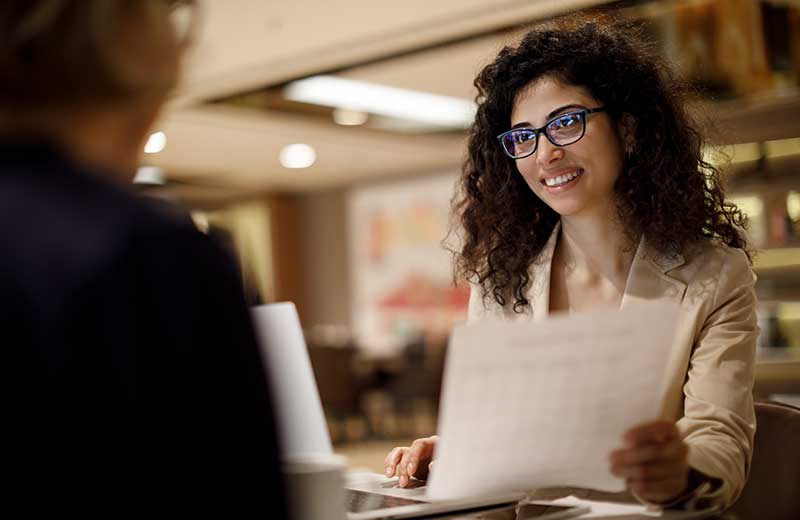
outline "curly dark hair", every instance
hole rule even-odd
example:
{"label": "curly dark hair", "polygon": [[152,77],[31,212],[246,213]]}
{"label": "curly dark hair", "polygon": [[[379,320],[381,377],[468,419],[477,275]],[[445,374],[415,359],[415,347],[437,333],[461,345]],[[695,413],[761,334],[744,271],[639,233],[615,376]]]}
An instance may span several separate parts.
{"label": "curly dark hair", "polygon": [[531,306],[525,295],[530,282],[528,268],[542,250],[560,216],[535,195],[517,171],[514,161],[503,154],[496,137],[508,129],[516,95],[533,82],[546,76],[567,85],[583,87],[608,110],[615,124],[626,113],[635,118],[635,152],[626,158],[614,188],[617,214],[631,244],[644,236],[660,255],[689,254],[693,247],[710,239],[745,251],[750,257],[743,229],[748,220],[731,202],[726,203],[718,169],[702,159],[703,139],[683,104],[689,90],[673,76],[668,66],[630,23],[623,24],[594,17],[575,21],[564,18],[538,26],[528,33],[516,47],[505,47],[476,78],[478,110],[469,137],[468,151],[453,208],[464,234],[462,250],[456,253],[456,274],[481,286],[485,302],[490,298],[503,307],[513,299],[513,312],[523,313]]}

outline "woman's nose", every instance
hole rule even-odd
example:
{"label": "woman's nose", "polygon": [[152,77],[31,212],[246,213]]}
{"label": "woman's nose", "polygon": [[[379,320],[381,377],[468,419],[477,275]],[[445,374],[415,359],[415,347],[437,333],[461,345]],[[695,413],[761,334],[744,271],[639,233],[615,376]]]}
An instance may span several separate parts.
{"label": "woman's nose", "polygon": [[536,160],[538,165],[543,168],[550,165],[564,156],[564,151],[562,147],[555,146],[543,135],[538,144],[538,148],[536,152]]}

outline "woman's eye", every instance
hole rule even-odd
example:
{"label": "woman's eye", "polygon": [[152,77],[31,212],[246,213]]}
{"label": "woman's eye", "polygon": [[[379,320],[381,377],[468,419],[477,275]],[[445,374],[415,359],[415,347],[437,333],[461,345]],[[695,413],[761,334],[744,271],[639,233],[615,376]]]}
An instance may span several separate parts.
{"label": "woman's eye", "polygon": [[534,135],[532,132],[520,132],[515,135],[514,141],[517,143],[524,143],[533,139]]}
{"label": "woman's eye", "polygon": [[580,114],[569,114],[564,116],[560,117],[553,121],[552,126],[555,129],[564,129],[572,127],[580,121]]}

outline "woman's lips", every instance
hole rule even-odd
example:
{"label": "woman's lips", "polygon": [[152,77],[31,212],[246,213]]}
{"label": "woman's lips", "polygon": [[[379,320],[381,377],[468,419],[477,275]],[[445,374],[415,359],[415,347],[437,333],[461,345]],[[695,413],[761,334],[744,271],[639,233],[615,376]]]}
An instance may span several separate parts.
{"label": "woman's lips", "polygon": [[548,193],[560,193],[574,187],[579,181],[584,172],[583,168],[577,168],[570,170],[566,170],[556,175],[550,175],[540,181],[545,189]]}

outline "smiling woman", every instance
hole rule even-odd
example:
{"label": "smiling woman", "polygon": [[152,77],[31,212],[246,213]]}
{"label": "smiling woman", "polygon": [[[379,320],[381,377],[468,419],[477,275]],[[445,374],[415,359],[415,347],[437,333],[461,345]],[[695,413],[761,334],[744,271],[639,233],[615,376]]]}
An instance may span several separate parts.
{"label": "smiling woman", "polygon": [[[478,281],[485,295],[501,305],[512,302],[516,311],[524,311],[530,303],[525,296],[529,264],[541,252],[560,216],[558,210],[537,195],[545,193],[533,173],[571,166],[577,161],[576,153],[619,153],[620,166],[614,167],[613,210],[609,217],[621,223],[628,241],[634,244],[644,235],[664,256],[679,253],[710,238],[746,251],[746,243],[738,227],[746,221],[737,208],[725,201],[717,170],[701,158],[701,140],[682,101],[687,89],[675,79],[663,59],[635,36],[636,28],[628,27],[614,31],[607,26],[591,24],[567,28],[567,20],[560,20],[559,25],[532,32],[515,48],[506,48],[476,79],[480,104],[472,132],[459,205],[467,240],[459,258],[460,273]],[[538,138],[541,152],[512,161],[497,144],[497,135],[503,135],[512,127],[547,123],[553,110],[565,105],[582,108],[604,107],[605,113],[586,117],[586,136],[574,144],[562,145]],[[586,150],[597,139],[606,142],[600,149]],[[553,161],[558,154],[566,155],[566,160]],[[545,166],[534,165],[548,159],[552,162]],[[530,237],[520,242],[512,237]]]}
{"label": "smiling woman", "polygon": [[[680,292],[681,317],[675,331],[674,349],[682,361],[671,368],[662,419],[630,426],[619,448],[608,454],[610,473],[625,480],[630,493],[640,500],[664,506],[730,505],[740,493],[748,474],[755,424],[752,397],[754,355],[757,334],[753,273],[742,229],[746,221],[739,210],[725,200],[718,171],[701,157],[701,140],[683,103],[683,90],[661,58],[636,36],[636,28],[572,17],[534,28],[516,47],[506,47],[476,78],[478,108],[454,209],[463,229],[463,247],[456,254],[457,274],[472,283],[468,319],[537,320],[559,312],[579,312],[602,308],[621,308],[641,300],[668,301]],[[427,474],[438,439],[434,436],[394,450],[385,459],[387,475],[398,474],[401,487]]]}

